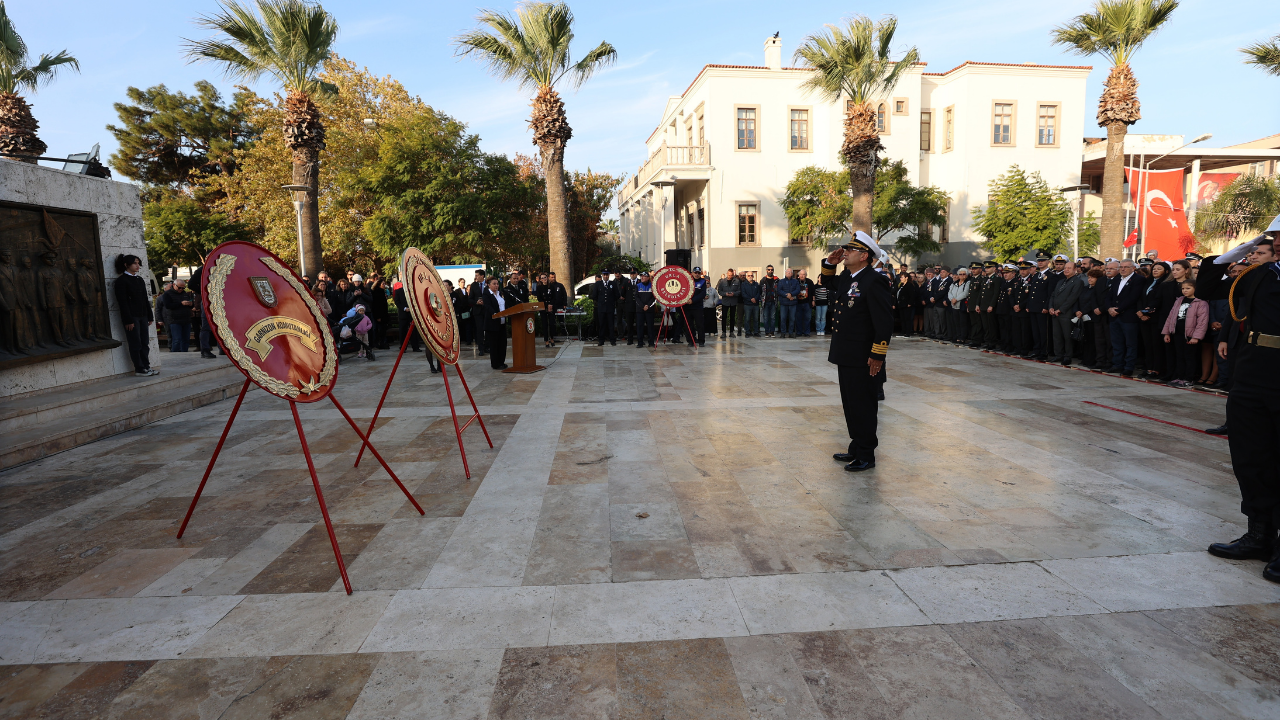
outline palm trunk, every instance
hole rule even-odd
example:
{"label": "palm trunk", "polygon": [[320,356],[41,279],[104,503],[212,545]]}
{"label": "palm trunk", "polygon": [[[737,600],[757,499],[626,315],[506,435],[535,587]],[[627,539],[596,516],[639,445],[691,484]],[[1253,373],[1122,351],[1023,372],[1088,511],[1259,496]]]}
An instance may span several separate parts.
{"label": "palm trunk", "polygon": [[25,99],[13,93],[0,93],[0,152],[12,155],[28,156],[32,159],[14,158],[32,164],[36,164],[34,157],[43,155],[48,146],[38,138],[36,132],[40,124],[35,120]]}
{"label": "palm trunk", "polygon": [[568,278],[567,288],[577,279],[572,275],[567,199],[564,183],[564,151],[567,140],[571,138],[572,132],[565,116],[563,103],[554,89],[549,86],[540,89],[532,104],[532,112],[529,124],[534,133],[533,142],[540,150],[545,179],[547,206],[548,238],[551,270],[560,278]]}
{"label": "palm trunk", "polygon": [[320,272],[324,270],[318,206],[319,151],[313,148],[299,148],[293,152],[292,165],[292,184],[308,186],[301,214],[301,267],[310,278],[314,280]]}
{"label": "palm trunk", "polygon": [[1099,253],[1100,257],[1121,257],[1125,236],[1124,213],[1124,143],[1127,132],[1127,124],[1117,120],[1108,126],[1107,152],[1105,158],[1102,194],[1103,210],[1100,225],[1100,240]]}
{"label": "palm trunk", "polygon": [[868,102],[856,105],[846,115],[844,123],[844,140],[840,151],[850,171],[850,183],[853,200],[850,221],[854,229],[872,233],[873,227],[874,185],[878,161],[878,153],[883,147],[880,142],[875,122],[875,111]]}
{"label": "palm trunk", "polygon": [[308,94],[295,91],[289,93],[285,100],[284,138],[292,154],[292,184],[308,186],[301,214],[301,262],[306,274],[313,279],[324,269],[319,217],[318,196],[320,164],[319,155],[326,145],[321,113]]}
{"label": "palm trunk", "polygon": [[1108,133],[1107,150],[1104,167],[1103,196],[1103,213],[1100,225],[1100,254],[1104,257],[1121,257],[1125,232],[1124,221],[1124,143],[1128,127],[1141,118],[1139,101],[1136,92],[1138,84],[1130,66],[1126,63],[1112,67],[1104,86],[1104,90],[1100,98],[1097,119],[1099,126],[1106,128]]}

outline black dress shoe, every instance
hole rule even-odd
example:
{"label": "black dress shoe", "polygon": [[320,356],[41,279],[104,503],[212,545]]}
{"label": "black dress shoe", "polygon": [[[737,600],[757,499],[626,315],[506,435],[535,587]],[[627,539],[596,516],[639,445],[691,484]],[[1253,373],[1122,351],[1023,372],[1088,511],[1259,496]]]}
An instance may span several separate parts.
{"label": "black dress shoe", "polygon": [[1208,434],[1225,436],[1228,435],[1228,426],[1224,423],[1223,425],[1216,427],[1206,429],[1204,432]]}
{"label": "black dress shoe", "polygon": [[[1280,565],[1273,553],[1277,532],[1276,528],[1267,523],[1249,519],[1247,533],[1230,543],[1213,543],[1208,548],[1208,553],[1218,557],[1236,560],[1250,559],[1271,560],[1268,569],[1280,574]],[[1280,576],[1266,578],[1275,582],[1280,582]]]}
{"label": "black dress shoe", "polygon": [[839,462],[845,463],[849,463],[855,461],[855,456],[850,453],[837,453],[833,455],[833,459]]}
{"label": "black dress shoe", "polygon": [[862,471],[871,469],[875,467],[875,461],[862,461],[856,460],[846,465],[844,469],[845,471],[854,472]]}
{"label": "black dress shoe", "polygon": [[1263,576],[1267,581],[1280,584],[1280,552],[1273,555],[1269,563],[1264,567]]}

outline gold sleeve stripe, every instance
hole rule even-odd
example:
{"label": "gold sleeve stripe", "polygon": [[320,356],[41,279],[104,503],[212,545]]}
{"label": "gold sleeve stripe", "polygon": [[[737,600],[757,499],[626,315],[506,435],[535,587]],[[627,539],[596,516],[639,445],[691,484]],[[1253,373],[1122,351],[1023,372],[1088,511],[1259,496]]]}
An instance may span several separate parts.
{"label": "gold sleeve stripe", "polygon": [[883,355],[887,355],[888,347],[888,341],[882,341],[884,342],[874,343],[871,349],[871,354]]}
{"label": "gold sleeve stripe", "polygon": [[822,275],[835,275],[835,267],[828,267],[824,264],[822,267],[821,272]]}

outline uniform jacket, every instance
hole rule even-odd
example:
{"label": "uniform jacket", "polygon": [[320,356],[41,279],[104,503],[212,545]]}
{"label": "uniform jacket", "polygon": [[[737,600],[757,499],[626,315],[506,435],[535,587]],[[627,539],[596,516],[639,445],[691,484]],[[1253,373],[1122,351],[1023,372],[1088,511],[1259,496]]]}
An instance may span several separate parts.
{"label": "uniform jacket", "polygon": [[968,311],[972,313],[980,312],[980,308],[984,309],[981,303],[986,283],[988,279],[983,275],[976,275],[971,277],[968,283],[970,287],[967,306]]}
{"label": "uniform jacket", "polygon": [[607,282],[602,280],[594,284],[592,296],[596,304],[596,310],[613,311],[617,308],[619,300],[619,289],[617,281],[609,281]]}
{"label": "uniform jacket", "polygon": [[[1197,298],[1190,301],[1190,306],[1185,317],[1184,332],[1186,338],[1201,340],[1205,338],[1209,324],[1209,304],[1203,300]],[[1182,302],[1176,304],[1164,323],[1162,333],[1168,335],[1173,335],[1176,330],[1178,310]],[[1185,296],[1181,300],[1186,301]]]}
{"label": "uniform jacket", "polygon": [[[1232,323],[1240,328],[1240,337],[1246,339],[1254,332],[1270,335],[1280,335],[1280,266],[1273,262],[1260,266],[1248,268],[1228,292],[1233,299],[1237,315],[1245,318],[1242,323]],[[1232,369],[1233,391],[1241,389],[1259,389],[1280,390],[1280,374],[1274,370],[1280,366],[1280,349],[1264,347],[1246,342],[1240,342],[1229,351],[1235,353]]]}
{"label": "uniform jacket", "polygon": [[636,297],[638,278],[636,282],[632,282],[627,278],[621,278],[617,281],[619,286],[619,295],[622,312],[632,314],[637,310],[637,297]]}
{"label": "uniform jacket", "polygon": [[999,300],[1004,284],[1003,277],[994,274],[989,276],[985,276],[980,295],[980,299],[982,307],[982,312],[993,312]]}
{"label": "uniform jacket", "polygon": [[1016,299],[1019,293],[1020,283],[1016,278],[1005,283],[1002,278],[1001,288],[995,311],[996,315],[1012,315],[1014,312],[1013,307],[1016,303]]}
{"label": "uniform jacket", "polygon": [[1044,276],[1036,269],[1028,276],[1026,308],[1033,313],[1039,313],[1043,310],[1048,309],[1049,289],[1047,283],[1048,272]]}
{"label": "uniform jacket", "polygon": [[828,362],[843,366],[865,367],[868,359],[873,356],[883,359],[886,354],[893,328],[892,293],[888,284],[871,268],[864,268],[855,277],[845,268],[836,276],[836,268],[823,259],[822,274],[832,276],[828,324],[831,341]]}
{"label": "uniform jacket", "polygon": [[945,307],[943,302],[948,300],[949,291],[954,282],[952,278],[949,276],[945,278],[935,278],[936,289],[928,296],[934,301],[925,303],[929,307]]}

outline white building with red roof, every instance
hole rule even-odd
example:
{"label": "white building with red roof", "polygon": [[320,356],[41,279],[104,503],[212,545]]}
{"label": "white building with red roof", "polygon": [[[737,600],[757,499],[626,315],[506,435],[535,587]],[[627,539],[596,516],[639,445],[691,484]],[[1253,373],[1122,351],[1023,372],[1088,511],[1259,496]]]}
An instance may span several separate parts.
{"label": "white building with red roof", "polygon": [[[669,98],[658,125],[646,142],[647,160],[618,193],[622,251],[663,265],[665,250],[688,249],[695,264],[717,279],[728,267],[761,273],[766,265],[813,269],[823,254],[792,234],[778,200],[797,171],[811,165],[838,170],[845,102],[827,103],[800,88],[808,69],[783,67],[780,39],[766,39],[764,66],[706,65],[682,94]],[[911,67],[891,93],[876,101],[885,161],[903,160],[914,183],[937,186],[951,195],[949,223],[931,231],[943,245],[942,255],[918,259],[953,264],[988,255],[976,243],[982,240],[972,230],[972,207],[986,203],[989,182],[1015,165],[1039,173],[1054,188],[1079,184],[1085,119],[1094,111],[1085,94],[1090,67],[967,62],[945,72],[929,73],[924,62]],[[885,243],[892,254],[892,238]]]}

